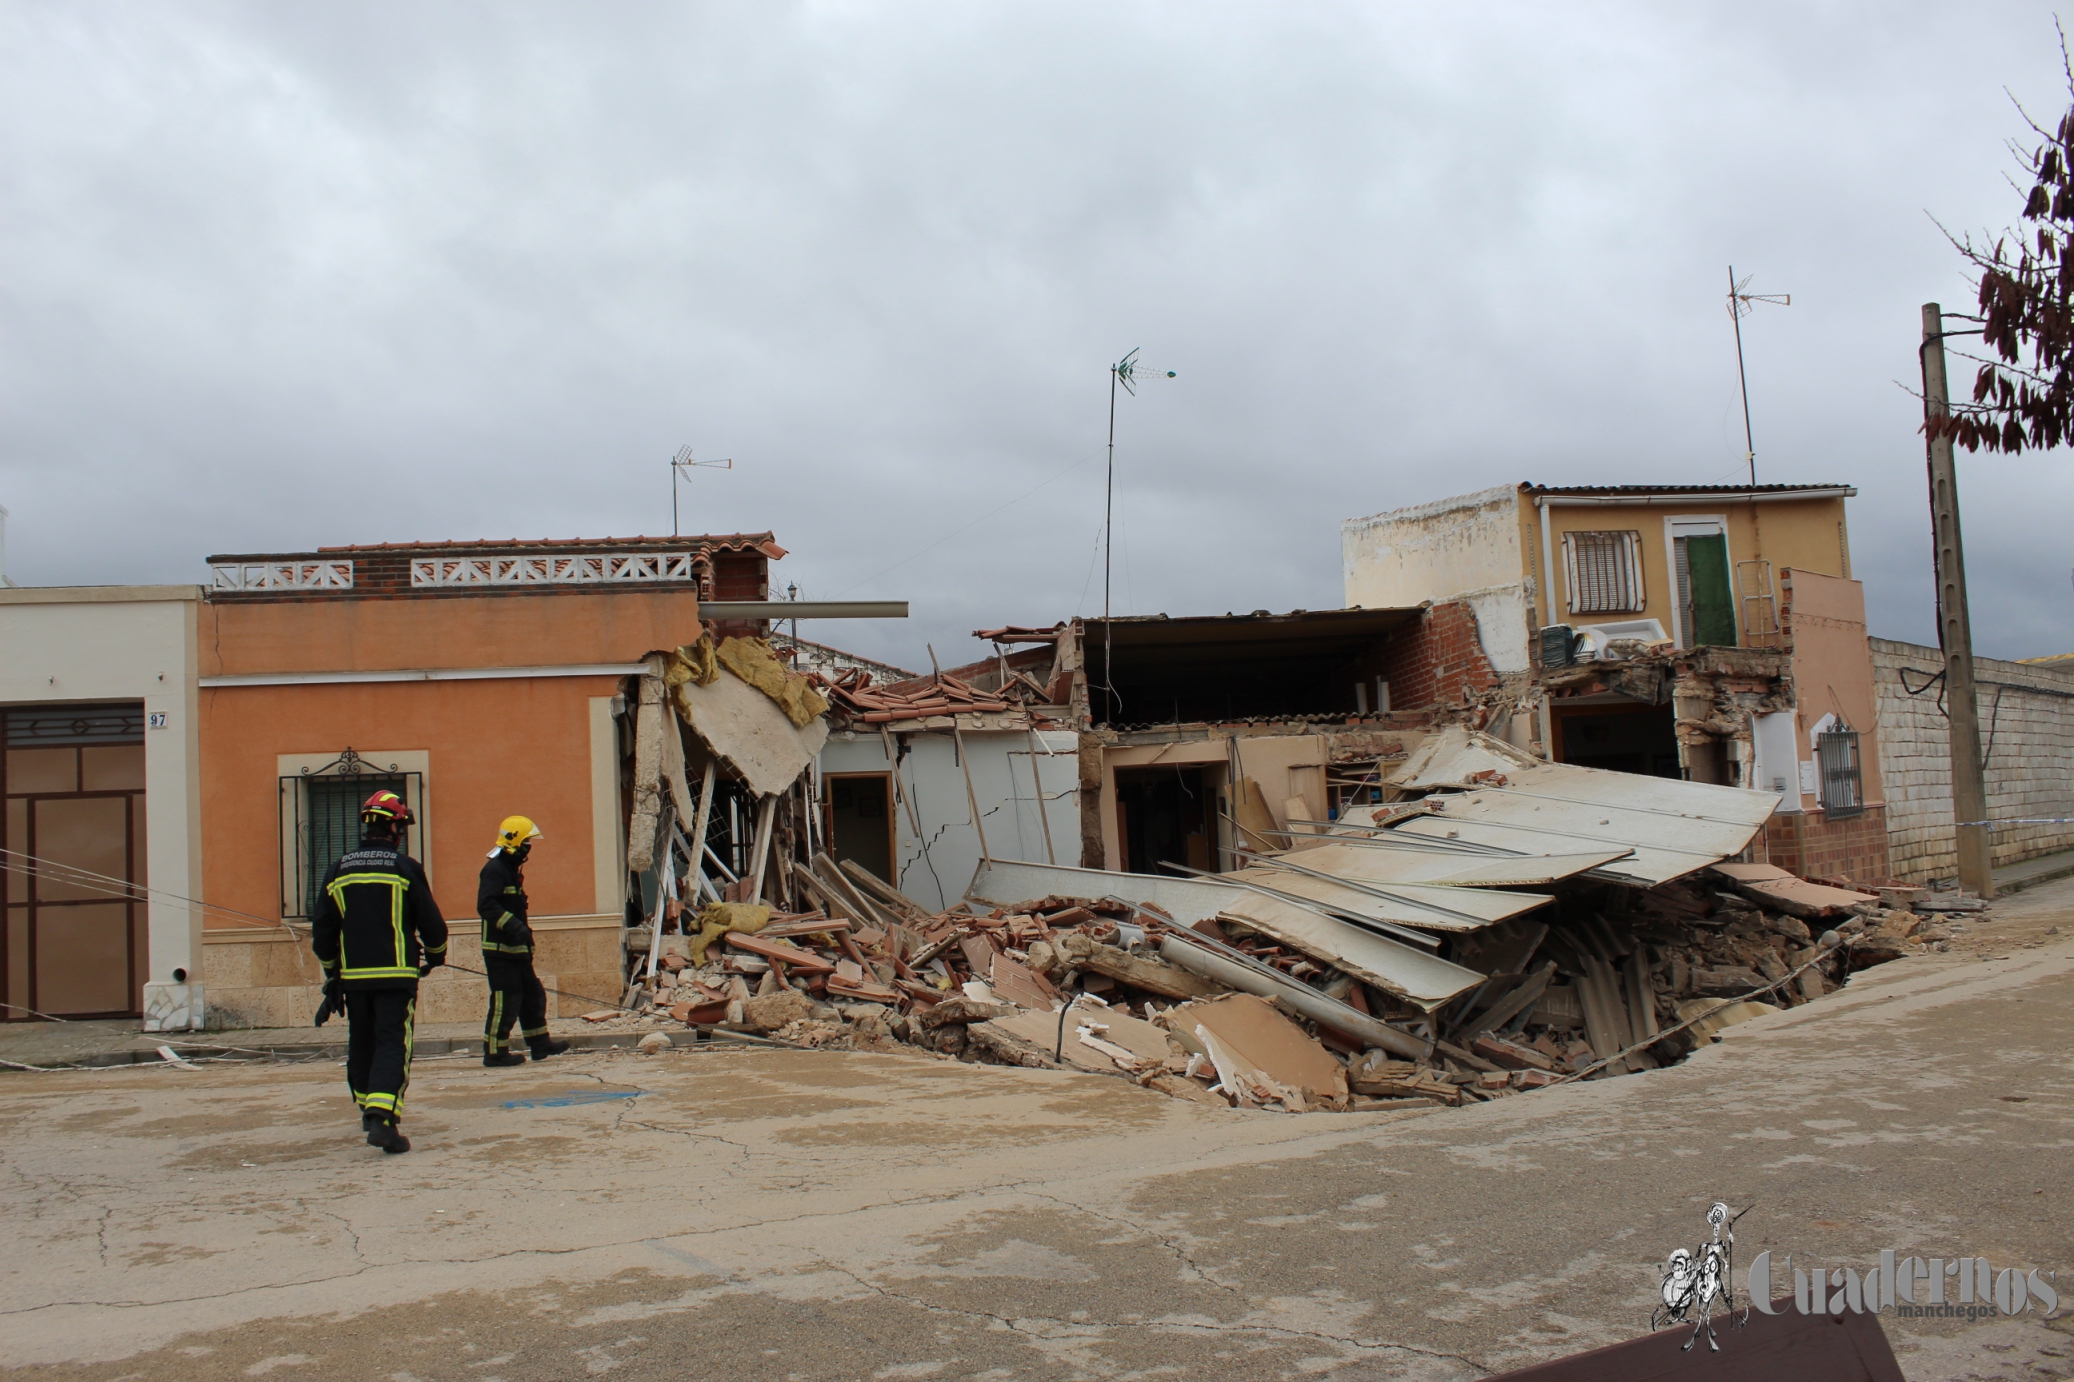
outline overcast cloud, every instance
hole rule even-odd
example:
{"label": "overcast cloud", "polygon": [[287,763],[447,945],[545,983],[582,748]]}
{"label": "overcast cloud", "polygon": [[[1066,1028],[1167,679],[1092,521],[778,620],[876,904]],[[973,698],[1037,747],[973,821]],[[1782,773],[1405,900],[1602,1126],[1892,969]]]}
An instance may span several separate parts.
{"label": "overcast cloud", "polygon": [[[1728,262],[1794,301],[1745,323],[1760,481],[1849,481],[1854,556],[1878,634],[1934,642],[1919,405],[1910,396],[1920,303],[1970,306],[1959,263],[1925,213],[1976,231],[2012,222],[2010,92],[2050,121],[2069,99],[2047,5],[746,4],[742,5],[0,3],[0,504],[9,508],[8,573],[23,584],[202,580],[205,555],[392,540],[668,533],[668,457],[683,442],[737,467],[695,476],[686,531],[773,530],[792,553],[774,572],[812,598],[910,598],[907,624],[815,624],[801,632],[916,667],[978,656],[971,628],[1097,612],[1107,365],[1128,349],[1177,372],[1119,408],[1117,611],[1195,613],[1338,606],[1340,521],[1496,483],[1736,482],[1743,446],[1724,279]],[[1975,623],[1982,652],[2016,657],[2074,650],[2074,483],[2059,454],[1961,458]]]}

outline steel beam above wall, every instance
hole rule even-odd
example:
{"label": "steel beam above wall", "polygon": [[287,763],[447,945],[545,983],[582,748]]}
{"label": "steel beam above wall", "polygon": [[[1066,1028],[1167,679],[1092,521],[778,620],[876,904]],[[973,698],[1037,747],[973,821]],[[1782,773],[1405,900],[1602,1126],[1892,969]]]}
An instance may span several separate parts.
{"label": "steel beam above wall", "polygon": [[702,618],[724,620],[865,619],[909,617],[908,601],[804,601],[700,601],[699,613]]}

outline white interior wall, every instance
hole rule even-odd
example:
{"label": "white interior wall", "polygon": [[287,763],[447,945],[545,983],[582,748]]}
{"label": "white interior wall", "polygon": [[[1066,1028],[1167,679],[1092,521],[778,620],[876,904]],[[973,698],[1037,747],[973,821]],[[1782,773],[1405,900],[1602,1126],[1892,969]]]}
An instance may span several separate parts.
{"label": "white interior wall", "polygon": [[[1048,818],[1056,863],[1077,865],[1079,852],[1077,737],[1067,730],[1037,733],[1044,816],[1040,819],[1029,734],[1019,731],[964,731],[962,736],[991,857],[1042,863],[1047,861],[1043,825]],[[957,906],[981,859],[980,833],[973,828],[964,772],[949,731],[908,733],[909,750],[901,764],[901,787],[914,811],[896,802],[899,887],[924,906],[941,909]],[[883,741],[876,735],[843,736],[832,735],[818,759],[821,774],[884,772],[888,767]]]}
{"label": "white interior wall", "polygon": [[1521,544],[1518,491],[1512,485],[1499,487],[1418,506],[1345,521],[1342,526],[1344,592],[1346,605],[1370,608],[1403,608],[1521,584],[1526,573]]}
{"label": "white interior wall", "polygon": [[1342,526],[1344,598],[1346,605],[1375,609],[1412,607],[1428,601],[1465,600],[1474,608],[1483,650],[1499,673],[1525,671],[1531,666],[1531,593],[1521,538],[1518,490],[1512,486],[1501,486],[1428,504],[1345,521]]}

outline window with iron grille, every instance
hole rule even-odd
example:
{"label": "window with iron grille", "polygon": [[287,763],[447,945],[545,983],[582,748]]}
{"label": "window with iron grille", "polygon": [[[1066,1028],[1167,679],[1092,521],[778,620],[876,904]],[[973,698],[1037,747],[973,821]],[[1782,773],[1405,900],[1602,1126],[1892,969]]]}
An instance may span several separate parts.
{"label": "window with iron grille", "polygon": [[[293,853],[283,860],[283,917],[314,917],[321,880],[334,862],[360,844],[362,828],[358,813],[368,797],[381,790],[392,791],[403,797],[415,816],[422,811],[422,778],[419,773],[391,771],[381,772],[316,773],[281,778],[282,810],[293,815],[288,825]],[[405,847],[413,856],[423,858],[419,824],[408,829]]]}
{"label": "window with iron grille", "polygon": [[1816,736],[1815,748],[1819,772],[1819,801],[1824,812],[1833,819],[1855,816],[1863,813],[1859,734],[1854,731],[1836,729]]}
{"label": "window with iron grille", "polygon": [[1645,601],[1640,560],[1640,535],[1636,530],[1576,532],[1565,534],[1563,538],[1570,614],[1636,613],[1643,610]]}

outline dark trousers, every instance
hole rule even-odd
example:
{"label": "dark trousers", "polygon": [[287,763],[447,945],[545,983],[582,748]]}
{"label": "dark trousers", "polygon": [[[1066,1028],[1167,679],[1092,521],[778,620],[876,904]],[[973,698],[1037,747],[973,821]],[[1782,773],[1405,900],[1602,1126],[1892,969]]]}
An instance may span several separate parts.
{"label": "dark trousers", "polygon": [[511,1049],[510,1034],[514,1021],[518,1024],[522,1040],[532,1046],[548,1038],[545,988],[534,971],[531,957],[485,953],[484,957],[486,974],[490,991],[485,1030],[485,1054],[499,1054]]}
{"label": "dark trousers", "polygon": [[375,989],[347,990],[345,998],[349,1029],[347,1076],[350,1090],[363,1113],[383,1114],[392,1118],[400,1117],[408,1084],[413,1042],[416,986],[405,989]]}

